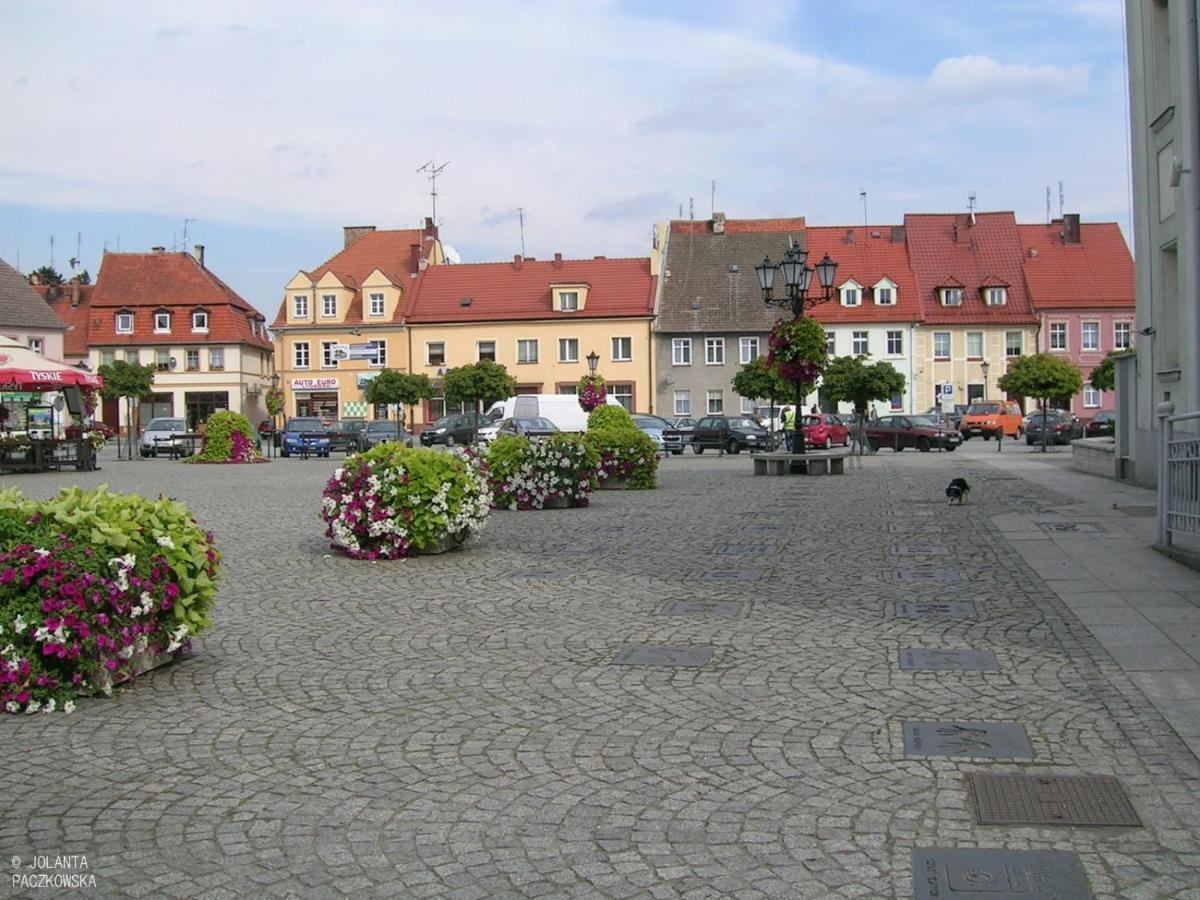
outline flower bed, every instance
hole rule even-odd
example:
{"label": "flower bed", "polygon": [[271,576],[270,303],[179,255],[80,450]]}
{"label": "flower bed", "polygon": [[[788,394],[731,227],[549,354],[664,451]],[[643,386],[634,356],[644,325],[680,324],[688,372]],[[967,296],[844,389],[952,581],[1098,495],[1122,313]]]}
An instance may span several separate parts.
{"label": "flower bed", "polygon": [[619,406],[606,405],[597,408],[590,414],[586,439],[598,454],[598,473],[601,488],[606,482],[624,480],[631,489],[652,489],[656,487],[656,474],[659,461],[654,441],[634,425],[629,413]]}
{"label": "flower bed", "polygon": [[557,505],[579,507],[588,506],[588,497],[597,484],[599,455],[583,438],[572,434],[557,434],[543,441],[531,441],[524,437],[506,436],[496,439],[489,447],[482,461],[492,494],[494,508],[521,510],[541,509]]}
{"label": "flower bed", "polygon": [[483,473],[459,455],[424,448],[416,449],[387,441],[370,450],[350,457],[333,475],[324,491],[321,515],[334,548],[356,559],[396,559],[437,548],[447,540],[458,543],[480,532],[490,511],[491,494]]}
{"label": "flower bed", "polygon": [[248,419],[241,414],[228,411],[222,411],[212,415],[205,424],[203,445],[199,453],[184,460],[189,463],[262,463],[268,461],[258,452],[254,437],[254,431]]}
{"label": "flower bed", "polygon": [[88,493],[72,487],[50,501],[31,501],[12,489],[0,492],[0,709],[7,713],[72,711],[76,697],[100,690],[109,693],[114,682],[134,678],[144,657],[175,653],[208,625],[219,559],[212,537],[197,526],[186,507],[176,501],[107,493],[105,487]]}

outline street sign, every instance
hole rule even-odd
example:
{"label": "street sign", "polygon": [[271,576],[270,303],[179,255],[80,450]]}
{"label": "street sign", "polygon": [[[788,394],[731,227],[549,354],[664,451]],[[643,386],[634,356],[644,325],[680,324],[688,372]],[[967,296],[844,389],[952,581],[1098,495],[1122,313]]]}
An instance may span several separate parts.
{"label": "street sign", "polygon": [[377,349],[374,344],[369,343],[348,344],[348,359],[365,359],[372,360],[376,359],[377,353]]}
{"label": "street sign", "polygon": [[331,358],[335,361],[347,360],[351,358],[351,351],[349,345],[339,344],[335,344],[331,349]]}

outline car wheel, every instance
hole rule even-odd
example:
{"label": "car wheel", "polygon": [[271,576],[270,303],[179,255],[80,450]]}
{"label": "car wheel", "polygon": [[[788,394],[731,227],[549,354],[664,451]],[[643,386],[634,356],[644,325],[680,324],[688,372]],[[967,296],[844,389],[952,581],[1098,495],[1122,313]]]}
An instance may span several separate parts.
{"label": "car wheel", "polygon": [[832,449],[833,444],[831,436],[827,436],[823,446],[826,451]]}
{"label": "car wheel", "polygon": [[447,448],[451,448],[455,446],[455,440],[453,435],[447,435],[444,442]]}
{"label": "car wheel", "polygon": [[918,439],[917,446],[918,452],[926,453],[930,451],[931,447],[930,440],[926,437],[923,436]]}
{"label": "car wheel", "polygon": [[734,438],[730,438],[727,442],[725,447],[727,454],[737,454],[740,450],[738,443]]}
{"label": "car wheel", "polygon": [[692,443],[692,449],[695,454],[702,454],[704,450],[703,446],[697,443]]}
{"label": "car wheel", "polygon": [[992,436],[990,431],[984,431],[982,435],[983,439],[986,441],[990,440]]}
{"label": "car wheel", "polygon": [[146,450],[142,449],[144,450],[140,450],[140,454],[143,458],[147,458],[151,455],[151,451]]}
{"label": "car wheel", "polygon": [[671,451],[672,455],[683,455],[683,451],[681,447],[680,449],[673,450]]}
{"label": "car wheel", "polygon": [[288,458],[290,454],[287,450],[285,450],[281,449],[280,454],[281,458]]}
{"label": "car wheel", "polygon": [[951,444],[952,445],[947,445],[943,448],[948,452],[952,452],[956,450],[956,446]]}
{"label": "car wheel", "polygon": [[964,443],[969,440],[971,436],[967,433],[963,433],[961,436]]}

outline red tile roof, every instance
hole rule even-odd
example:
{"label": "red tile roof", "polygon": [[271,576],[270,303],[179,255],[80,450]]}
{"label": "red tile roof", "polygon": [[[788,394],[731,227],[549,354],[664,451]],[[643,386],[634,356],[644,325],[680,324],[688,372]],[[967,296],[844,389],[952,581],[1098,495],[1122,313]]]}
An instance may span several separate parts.
{"label": "red tile roof", "polygon": [[[610,259],[598,258],[585,260],[533,261],[429,266],[420,276],[410,296],[405,318],[411,324],[443,322],[500,321],[563,318],[646,317],[653,315],[656,279],[650,274],[649,258]],[[585,283],[589,286],[583,310],[575,313],[557,313],[553,311],[551,285]],[[472,297],[470,305],[462,306],[463,297]]]}
{"label": "red tile roof", "polygon": [[69,359],[87,358],[89,350],[89,305],[95,285],[60,285],[52,292],[50,286],[40,285],[35,287],[66,326],[64,334],[64,357]]}
{"label": "red tile roof", "polygon": [[[116,253],[106,252],[89,300],[88,340],[90,345],[117,346],[192,343],[219,344],[240,343],[271,350],[273,345],[264,333],[265,321],[262,315],[231,288],[188,253]],[[153,314],[158,308],[172,312],[172,334],[153,334]],[[209,311],[208,334],[191,332],[190,314],[195,308]],[[117,334],[115,313],[126,308],[134,313],[134,333]],[[250,319],[260,322],[257,334],[251,334]]]}
{"label": "red tile roof", "polygon": [[[800,232],[806,228],[805,217],[794,217],[792,218],[752,219],[739,220],[735,219],[725,219],[725,233],[785,233],[789,231]],[[671,220],[670,225],[670,232],[680,234],[714,234],[712,220]]]}
{"label": "red tile roof", "polygon": [[[892,226],[859,226],[855,227],[808,227],[805,231],[809,265],[816,265],[826,253],[839,265],[834,282],[835,292],[833,299],[812,309],[811,315],[823,323],[832,323],[920,321],[922,313],[916,278],[909,266],[907,248],[903,239],[892,241]],[[872,287],[885,277],[896,283],[895,306],[880,306],[875,303]],[[842,307],[836,288],[852,278],[862,287],[860,305],[855,307]],[[819,286],[809,291],[819,293]],[[814,274],[813,285],[819,285]]]}
{"label": "red tile roof", "polygon": [[1018,230],[1023,251],[1022,264],[1034,309],[1073,308],[1122,308],[1133,311],[1135,304],[1135,285],[1134,262],[1118,225],[1114,223],[1087,223],[1080,226],[1081,242],[1069,244],[1063,242],[1061,223],[1043,225],[1019,225]]}
{"label": "red tile roof", "polygon": [[[904,217],[910,265],[915,274],[926,324],[1033,324],[1036,319],[1028,298],[1021,266],[1021,245],[1014,214],[1010,212],[975,213],[974,225],[965,214],[909,214]],[[1006,306],[986,306],[980,290],[989,278],[997,278],[1008,284]],[[957,279],[965,288],[962,306],[942,307],[936,288],[951,283],[948,279]]]}

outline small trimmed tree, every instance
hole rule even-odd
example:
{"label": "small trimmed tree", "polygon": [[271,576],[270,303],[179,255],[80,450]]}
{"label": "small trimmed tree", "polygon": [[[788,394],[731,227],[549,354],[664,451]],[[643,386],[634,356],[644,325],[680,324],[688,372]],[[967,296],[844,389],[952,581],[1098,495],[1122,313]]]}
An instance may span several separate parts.
{"label": "small trimmed tree", "polygon": [[857,441],[860,454],[865,446],[862,430],[868,404],[874,401],[888,400],[894,395],[903,392],[906,384],[904,376],[889,362],[881,361],[870,363],[862,356],[841,356],[831,361],[825,371],[822,383],[827,396],[836,402],[851,402],[858,417],[858,430]]}
{"label": "small trimmed tree", "polygon": [[104,381],[104,386],[101,390],[101,396],[105,399],[126,398],[127,435],[130,458],[135,458],[134,445],[137,417],[137,402],[151,394],[156,369],[153,364],[142,365],[122,360],[117,360],[112,363],[101,365],[98,372]]}
{"label": "small trimmed tree", "polygon": [[1127,349],[1110,351],[1102,361],[1093,368],[1089,378],[1090,385],[1098,391],[1115,391],[1115,359],[1135,354],[1133,348]]}
{"label": "small trimmed tree", "polygon": [[403,406],[412,407],[421,400],[432,397],[432,386],[427,375],[403,373],[396,370],[385,369],[376,377],[368,382],[364,392],[366,400],[373,404],[383,404],[397,407],[397,417],[402,425],[404,420]]}
{"label": "small trimmed tree", "polygon": [[[733,376],[732,385],[737,394],[752,400],[766,399],[772,409],[772,417],[776,399],[782,400],[795,392],[793,386],[781,377],[776,369],[769,365],[766,357],[760,356],[751,362],[742,366],[741,370]],[[774,430],[772,426],[769,437],[774,440]]]}
{"label": "small trimmed tree", "polygon": [[479,412],[480,404],[485,408],[495,402],[515,395],[517,386],[516,381],[503,365],[489,360],[481,360],[476,363],[449,370],[444,377],[444,394],[447,404],[458,403],[469,403]]}
{"label": "small trimmed tree", "polygon": [[1035,355],[1019,357],[998,381],[1000,389],[1012,395],[1037,398],[1042,410],[1042,451],[1046,452],[1047,442],[1046,420],[1049,401],[1053,398],[1071,397],[1083,390],[1083,382],[1079,370],[1071,363],[1053,354],[1040,353]]}

